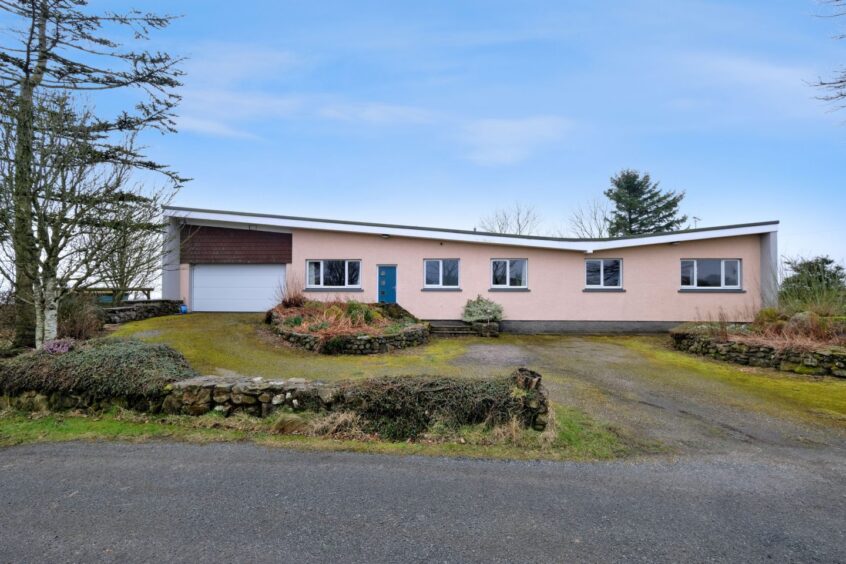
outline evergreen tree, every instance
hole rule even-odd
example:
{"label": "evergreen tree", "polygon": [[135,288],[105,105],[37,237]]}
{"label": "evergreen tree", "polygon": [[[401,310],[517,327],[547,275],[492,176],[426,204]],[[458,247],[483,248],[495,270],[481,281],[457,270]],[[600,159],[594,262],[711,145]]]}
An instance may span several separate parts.
{"label": "evergreen tree", "polygon": [[679,205],[684,196],[684,192],[661,192],[658,182],[652,182],[648,172],[642,175],[637,171],[626,169],[611,178],[612,187],[605,191],[605,195],[612,201],[614,208],[608,220],[609,235],[614,237],[672,231],[677,230],[688,220],[687,216],[679,215]]}
{"label": "evergreen tree", "polygon": [[[173,111],[180,98],[176,93],[182,73],[178,68],[181,59],[162,52],[132,49],[133,45],[147,39],[150,32],[166,28],[175,17],[131,10],[119,14],[107,9],[108,2],[95,2],[96,8],[90,9],[88,0],[0,0],[0,14],[5,24],[0,38],[0,120],[14,125],[16,143],[11,154],[2,156],[13,161],[13,196],[7,212],[14,217],[9,235],[14,246],[16,318],[15,345],[28,346],[34,343],[35,325],[32,290],[33,283],[28,274],[37,260],[32,201],[34,158],[38,132],[34,128],[36,97],[52,92],[84,92],[88,95],[118,90],[135,89],[138,93],[133,110],[106,117],[98,115],[88,126],[92,135],[88,142],[101,163],[124,165],[137,169],[164,172],[177,186],[184,180],[164,166],[148,159],[136,149],[112,141],[112,137],[149,128],[170,131],[174,129]],[[131,46],[122,46],[121,39]]]}

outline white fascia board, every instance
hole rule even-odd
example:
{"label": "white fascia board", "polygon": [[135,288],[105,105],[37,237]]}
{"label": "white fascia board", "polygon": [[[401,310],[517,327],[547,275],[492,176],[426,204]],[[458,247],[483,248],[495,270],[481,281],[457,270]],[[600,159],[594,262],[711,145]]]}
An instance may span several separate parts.
{"label": "white fascia board", "polygon": [[465,233],[396,227],[361,225],[304,220],[287,218],[257,217],[246,215],[220,214],[212,212],[173,210],[165,210],[166,216],[179,218],[195,224],[226,226],[235,224],[290,229],[302,229],[390,236],[488,244],[494,245],[528,247],[582,251],[586,251],[586,244],[578,242],[566,242],[551,240],[530,240],[518,237],[500,237],[483,234]]}
{"label": "white fascia board", "polygon": [[587,252],[625,248],[651,245],[666,244],[712,239],[769,233],[778,231],[778,224],[766,224],[762,225],[729,228],[685,233],[673,233],[649,237],[589,242],[590,247]]}
{"label": "white fascia board", "polygon": [[196,210],[166,209],[165,215],[199,225],[214,225],[224,227],[257,228],[275,231],[284,231],[299,229],[378,235],[507,246],[548,249],[591,253],[599,251],[653,245],[767,233],[777,231],[778,224],[770,224],[661,235],[602,241],[564,241],[552,239],[528,239],[520,237],[494,236],[482,233],[468,233],[389,226],[351,224],[303,219],[248,215]]}

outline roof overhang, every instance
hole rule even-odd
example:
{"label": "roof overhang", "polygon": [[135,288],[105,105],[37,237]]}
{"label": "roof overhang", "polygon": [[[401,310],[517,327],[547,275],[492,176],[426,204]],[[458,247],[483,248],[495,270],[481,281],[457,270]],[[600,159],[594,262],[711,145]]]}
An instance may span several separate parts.
{"label": "roof overhang", "polygon": [[606,250],[653,245],[669,244],[700,240],[771,233],[778,231],[778,221],[696,229],[667,233],[608,239],[573,239],[531,236],[517,236],[471,231],[359,222],[212,210],[167,206],[164,211],[166,216],[189,223],[275,230],[301,229],[427,239],[507,246],[575,251],[589,253]]}

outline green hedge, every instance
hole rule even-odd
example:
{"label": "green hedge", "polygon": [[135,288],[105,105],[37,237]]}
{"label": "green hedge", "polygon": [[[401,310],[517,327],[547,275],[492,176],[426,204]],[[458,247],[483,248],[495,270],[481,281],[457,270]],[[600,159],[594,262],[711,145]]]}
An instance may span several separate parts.
{"label": "green hedge", "polygon": [[162,397],[165,385],[172,382],[197,376],[181,354],[164,345],[146,343],[134,340],[105,339],[92,341],[64,354],[52,354],[45,352],[34,352],[21,355],[11,359],[0,361],[0,393],[14,396],[26,391],[34,391],[47,395],[57,393],[61,394],[85,396],[95,400],[119,398],[136,399],[150,399]]}

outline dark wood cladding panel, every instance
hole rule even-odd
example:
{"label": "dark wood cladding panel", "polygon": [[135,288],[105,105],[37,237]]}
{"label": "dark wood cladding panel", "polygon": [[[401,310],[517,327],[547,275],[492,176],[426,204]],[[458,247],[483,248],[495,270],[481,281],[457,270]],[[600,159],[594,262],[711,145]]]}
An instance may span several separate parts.
{"label": "dark wood cladding panel", "polygon": [[292,235],[287,233],[186,225],[181,228],[181,241],[180,262],[194,264],[290,264],[292,259]]}

